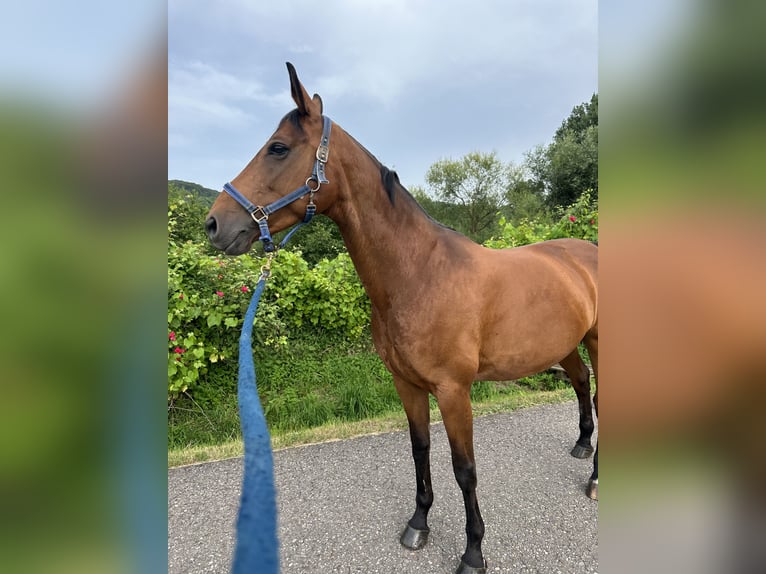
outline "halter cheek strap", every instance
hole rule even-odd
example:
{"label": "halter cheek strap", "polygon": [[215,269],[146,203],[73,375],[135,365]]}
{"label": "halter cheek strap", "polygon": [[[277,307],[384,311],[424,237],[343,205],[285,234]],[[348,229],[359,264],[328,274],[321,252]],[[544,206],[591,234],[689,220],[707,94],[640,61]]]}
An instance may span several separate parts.
{"label": "halter cheek strap", "polygon": [[[268,219],[271,214],[303,197],[308,194],[309,200],[303,220],[290,231],[280,244],[280,248],[284,246],[293,234],[301,227],[310,222],[316,212],[316,206],[314,202],[314,195],[320,188],[322,184],[328,184],[325,174],[325,166],[329,156],[329,143],[332,121],[327,117],[323,115],[323,131],[321,140],[316,152],[316,157],[312,173],[307,179],[304,185],[294,191],[263,207],[255,205],[229,183],[224,184],[223,189],[248,212],[259,227],[261,240],[266,252],[272,252],[276,250],[268,225]],[[317,187],[312,187],[312,182]]]}

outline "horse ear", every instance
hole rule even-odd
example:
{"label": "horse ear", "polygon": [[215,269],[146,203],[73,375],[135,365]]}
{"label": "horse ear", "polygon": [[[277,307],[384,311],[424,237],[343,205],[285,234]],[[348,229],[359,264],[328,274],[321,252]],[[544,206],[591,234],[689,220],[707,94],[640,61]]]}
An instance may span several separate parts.
{"label": "horse ear", "polygon": [[312,99],[316,105],[317,104],[319,108],[320,116],[323,112],[323,103],[321,97],[317,94],[315,93],[312,98]]}
{"label": "horse ear", "polygon": [[297,73],[293,65],[289,62],[286,62],[291,84],[291,94],[293,99],[297,106],[300,115],[306,116],[311,114],[310,106],[312,102],[303,86],[298,78]]}

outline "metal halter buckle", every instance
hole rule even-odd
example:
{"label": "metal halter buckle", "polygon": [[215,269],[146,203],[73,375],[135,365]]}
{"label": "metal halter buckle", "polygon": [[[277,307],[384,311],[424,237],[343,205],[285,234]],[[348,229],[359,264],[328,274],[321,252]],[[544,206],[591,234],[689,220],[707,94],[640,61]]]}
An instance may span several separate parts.
{"label": "metal halter buckle", "polygon": [[[320,188],[321,187],[321,183],[317,177],[313,175],[308,177],[305,183],[305,184],[309,189],[309,190],[312,195],[317,192]],[[316,184],[316,188],[312,188],[310,184],[310,182],[315,182]]]}
{"label": "metal halter buckle", "polygon": [[[250,214],[253,219],[257,224],[264,220],[268,220],[268,215],[265,211],[263,207],[259,206],[256,206],[255,210]],[[256,215],[259,210],[260,212],[260,216]]]}
{"label": "metal halter buckle", "polygon": [[316,154],[316,159],[324,164],[328,161],[329,153],[329,146],[321,142],[317,149]]}

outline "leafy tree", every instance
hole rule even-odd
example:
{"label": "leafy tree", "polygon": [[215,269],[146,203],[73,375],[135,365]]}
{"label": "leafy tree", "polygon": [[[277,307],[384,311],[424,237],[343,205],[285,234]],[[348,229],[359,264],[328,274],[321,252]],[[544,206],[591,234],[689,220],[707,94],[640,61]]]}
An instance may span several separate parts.
{"label": "leafy tree", "polygon": [[562,137],[551,145],[548,152],[550,170],[548,178],[550,187],[548,198],[548,204],[562,206],[575,202],[582,192],[587,189],[592,189],[597,198],[598,184],[598,126],[590,126],[580,134],[567,130]]}
{"label": "leafy tree", "polygon": [[504,195],[508,187],[509,173],[507,166],[499,160],[494,152],[488,153],[471,152],[459,160],[444,159],[437,162],[430,167],[426,175],[427,184],[437,198],[447,203],[461,206],[462,216],[454,227],[478,242],[488,238],[496,225],[496,216],[503,202]]}
{"label": "leafy tree", "polygon": [[525,219],[547,219],[550,214],[545,202],[544,189],[531,175],[530,170],[525,166],[517,166],[509,163],[509,184],[505,196],[506,203],[501,212],[507,221],[518,222]]}
{"label": "leafy tree", "polygon": [[556,131],[552,143],[547,146],[538,146],[526,154],[525,163],[537,185],[544,190],[548,207],[567,206],[575,202],[585,189],[590,189],[597,200],[598,194],[598,95],[594,94],[590,101],[574,107],[570,114]]}
{"label": "leafy tree", "polygon": [[581,140],[588,129],[594,126],[598,127],[598,94],[593,94],[589,102],[580,104],[574,107],[571,113],[562,123],[554,135],[554,142],[560,141],[569,133],[574,134],[577,139]]}
{"label": "leafy tree", "polygon": [[411,194],[431,218],[448,227],[455,229],[459,228],[462,215],[462,206],[437,199],[432,198],[422,186],[415,186],[409,189]]}

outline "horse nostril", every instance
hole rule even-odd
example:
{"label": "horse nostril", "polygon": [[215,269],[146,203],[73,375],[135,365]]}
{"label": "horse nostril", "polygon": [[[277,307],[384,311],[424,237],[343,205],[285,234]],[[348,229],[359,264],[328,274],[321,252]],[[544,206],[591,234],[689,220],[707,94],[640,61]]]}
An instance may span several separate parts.
{"label": "horse nostril", "polygon": [[215,236],[217,232],[217,222],[214,216],[210,216],[205,223],[205,227],[208,237],[212,240]]}

